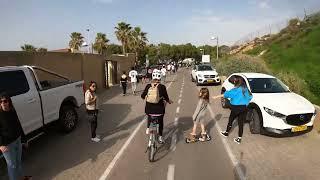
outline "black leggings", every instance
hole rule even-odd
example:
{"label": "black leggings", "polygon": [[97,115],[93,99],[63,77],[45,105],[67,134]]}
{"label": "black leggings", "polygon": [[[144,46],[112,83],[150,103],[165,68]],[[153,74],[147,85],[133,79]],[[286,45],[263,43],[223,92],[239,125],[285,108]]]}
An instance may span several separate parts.
{"label": "black leggings", "polygon": [[121,85],[122,85],[123,93],[124,94],[126,94],[127,87],[127,83],[126,82],[122,82]]}
{"label": "black leggings", "polygon": [[228,132],[231,130],[233,122],[234,122],[235,118],[238,118],[238,124],[239,128],[238,135],[240,137],[242,137],[243,133],[243,126],[246,118],[247,112],[247,107],[244,105],[232,105],[231,108],[231,112],[230,114],[228,123],[226,132],[230,133]]}
{"label": "black leggings", "polygon": [[[162,115],[158,117],[160,118],[158,120],[159,126],[159,135],[162,136],[163,134],[163,121],[164,115]],[[152,116],[148,115],[148,120],[147,127],[149,127],[151,123],[151,117]]]}
{"label": "black leggings", "polygon": [[91,137],[94,138],[96,137],[97,121],[97,113],[96,111],[92,111],[88,110],[87,112],[89,117],[89,120],[91,128]]}

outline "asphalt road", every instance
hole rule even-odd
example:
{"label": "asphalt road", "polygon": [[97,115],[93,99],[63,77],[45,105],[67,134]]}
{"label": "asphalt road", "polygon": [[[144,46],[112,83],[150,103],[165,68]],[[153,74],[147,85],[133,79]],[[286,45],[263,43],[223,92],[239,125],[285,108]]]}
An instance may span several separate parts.
{"label": "asphalt road", "polygon": [[[91,142],[89,125],[83,108],[79,110],[80,119],[79,126],[71,134],[62,134],[56,131],[55,126],[49,127],[45,134],[31,143],[30,147],[24,154],[24,171],[26,175],[32,175],[35,180],[48,180],[52,179],[71,180],[101,180],[105,179],[116,180],[161,180],[191,180],[200,179],[207,180],[219,179],[223,180],[246,179],[300,179],[315,180],[320,176],[320,159],[316,157],[320,151],[319,134],[315,131],[301,136],[289,138],[274,138],[258,135],[251,135],[246,123],[244,130],[243,142],[239,145],[232,142],[238,131],[236,125],[228,138],[222,138],[218,132],[226,126],[230,110],[222,109],[219,101],[211,101],[210,114],[206,117],[208,121],[207,128],[213,139],[211,141],[186,144],[184,139],[190,132],[193,124],[192,118],[198,102],[197,94],[200,87],[195,86],[190,80],[190,69],[181,69],[177,74],[169,75],[167,84],[169,95],[175,103],[168,105],[165,120],[164,136],[167,142],[159,148],[156,154],[156,162],[150,163],[145,152],[147,144],[147,136],[145,132],[146,125],[144,111],[144,102],[139,95],[122,96],[120,88],[115,87],[100,94],[99,96],[102,103],[100,107],[102,111],[99,115],[98,124],[98,132],[103,140],[99,143]],[[1,162],[0,171],[0,180],[6,180],[6,174],[5,163]],[[220,93],[220,86],[209,86],[211,95],[216,95]],[[144,86],[139,83],[138,90],[140,94]]]}

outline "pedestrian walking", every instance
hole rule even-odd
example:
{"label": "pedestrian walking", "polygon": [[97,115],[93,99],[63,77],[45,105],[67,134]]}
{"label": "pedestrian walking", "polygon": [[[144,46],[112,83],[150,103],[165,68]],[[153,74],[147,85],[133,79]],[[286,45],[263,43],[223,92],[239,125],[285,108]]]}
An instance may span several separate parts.
{"label": "pedestrian walking", "polygon": [[128,79],[126,75],[126,73],[124,70],[120,80],[120,85],[122,88],[123,92],[123,96],[127,95],[126,94],[127,86]]}
{"label": "pedestrian walking", "polygon": [[7,165],[8,175],[10,180],[30,180],[33,178],[30,176],[23,176],[22,163],[21,157],[22,159],[22,149],[21,136],[23,135],[23,131],[18,117],[12,102],[10,96],[5,93],[1,93],[0,98],[0,149],[5,159]]}
{"label": "pedestrian walking", "polygon": [[137,80],[138,72],[134,69],[136,68],[132,67],[130,73],[129,71],[129,75],[131,82],[132,91],[133,95],[135,95],[137,87]]}
{"label": "pedestrian walking", "polygon": [[161,69],[161,73],[162,75],[161,79],[161,83],[164,84],[166,80],[166,73],[167,71],[165,66],[163,65]]}
{"label": "pedestrian walking", "polygon": [[89,89],[86,91],[85,96],[85,100],[86,108],[89,120],[91,127],[91,140],[95,142],[99,142],[100,140],[101,139],[97,136],[96,131],[98,123],[97,121],[98,113],[98,98],[96,94],[97,84],[96,82],[92,81],[89,84]]}
{"label": "pedestrian walking", "polygon": [[171,73],[171,66],[170,62],[167,66],[167,71],[170,75]]}
{"label": "pedestrian walking", "polygon": [[208,112],[209,98],[210,97],[208,88],[201,88],[201,89],[198,96],[199,98],[199,100],[197,108],[193,116],[193,119],[194,123],[192,131],[190,134],[190,139],[191,141],[195,141],[197,133],[197,126],[200,125],[201,129],[201,137],[198,139],[201,141],[206,141],[208,138],[209,137],[206,131],[205,124],[207,119],[205,119]]}
{"label": "pedestrian walking", "polygon": [[171,70],[174,74],[176,72],[175,65],[173,63],[171,66]]}
{"label": "pedestrian walking", "polygon": [[230,98],[231,110],[228,123],[226,130],[221,132],[222,133],[220,134],[227,138],[232,127],[233,123],[236,117],[238,119],[238,123],[239,129],[238,134],[238,138],[235,138],[234,141],[239,144],[241,143],[243,132],[243,126],[246,118],[247,112],[248,111],[247,107],[252,98],[252,94],[251,93],[248,89],[245,82],[242,77],[237,77],[235,80],[235,86],[232,90],[227,91],[222,95],[217,96],[213,97],[215,99],[223,97],[226,98]]}
{"label": "pedestrian walking", "polygon": [[148,82],[150,82],[152,78],[152,72],[153,72],[151,68],[149,66],[147,69],[147,76]]}

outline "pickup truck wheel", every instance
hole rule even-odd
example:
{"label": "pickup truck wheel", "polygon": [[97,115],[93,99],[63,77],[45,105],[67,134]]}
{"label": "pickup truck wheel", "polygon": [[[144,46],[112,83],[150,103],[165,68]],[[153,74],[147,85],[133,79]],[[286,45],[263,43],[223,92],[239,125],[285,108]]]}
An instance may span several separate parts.
{"label": "pickup truck wheel", "polygon": [[261,132],[261,120],[259,116],[258,111],[255,109],[250,109],[248,113],[248,114],[247,118],[248,116],[249,122],[250,132],[253,134],[260,134]]}
{"label": "pickup truck wheel", "polygon": [[75,127],[76,125],[78,120],[78,116],[76,111],[74,107],[70,105],[65,105],[61,107],[60,114],[59,123],[62,131],[66,132],[67,133],[71,132]]}

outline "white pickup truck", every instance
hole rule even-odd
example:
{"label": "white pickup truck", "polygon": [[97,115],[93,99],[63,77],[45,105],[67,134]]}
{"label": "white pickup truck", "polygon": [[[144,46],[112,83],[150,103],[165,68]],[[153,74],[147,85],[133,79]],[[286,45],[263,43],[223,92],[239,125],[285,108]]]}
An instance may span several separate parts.
{"label": "white pickup truck", "polygon": [[42,68],[33,66],[7,66],[3,67],[0,67],[0,92],[6,91],[12,98],[13,104],[19,118],[25,137],[29,139],[40,134],[46,125],[58,120],[58,124],[62,131],[67,132],[71,132],[76,126],[78,119],[76,108],[80,107],[84,102],[84,82],[80,81],[74,82],[58,74]]}

